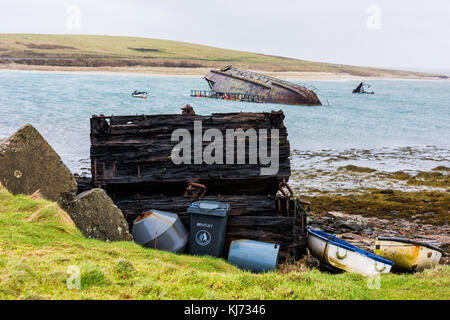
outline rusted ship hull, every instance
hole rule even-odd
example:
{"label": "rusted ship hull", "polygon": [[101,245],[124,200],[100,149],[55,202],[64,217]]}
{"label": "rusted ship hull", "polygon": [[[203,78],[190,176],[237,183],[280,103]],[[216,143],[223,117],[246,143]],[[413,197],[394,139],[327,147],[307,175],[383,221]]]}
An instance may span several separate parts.
{"label": "rusted ship hull", "polygon": [[225,93],[230,92],[240,94],[248,94],[263,97],[264,102],[285,104],[318,106],[322,105],[318,97],[313,91],[299,85],[286,81],[272,77],[257,73],[238,69],[230,66],[219,70],[211,70],[204,78],[208,83],[212,91]]}

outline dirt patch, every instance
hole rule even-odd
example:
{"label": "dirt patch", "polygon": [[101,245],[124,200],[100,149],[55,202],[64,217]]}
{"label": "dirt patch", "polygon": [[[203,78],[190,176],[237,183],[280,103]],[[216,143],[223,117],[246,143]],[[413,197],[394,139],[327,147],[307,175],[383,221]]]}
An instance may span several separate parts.
{"label": "dirt patch", "polygon": [[140,52],[162,52],[161,50],[153,48],[134,48],[130,47],[127,49],[129,49]]}
{"label": "dirt patch", "polygon": [[48,66],[71,67],[92,67],[96,68],[101,67],[158,67],[181,68],[197,68],[204,67],[205,65],[198,63],[186,61],[180,61],[161,59],[155,59],[151,57],[144,59],[127,59],[105,58],[97,58],[99,59],[91,58],[53,58],[50,57],[46,58],[37,58],[15,59],[13,63],[25,65]]}
{"label": "dirt patch", "polygon": [[24,54],[25,54],[29,56],[41,57],[45,57],[45,53],[36,52],[31,50],[24,50]]}
{"label": "dirt patch", "polygon": [[279,265],[277,270],[279,273],[286,274],[293,272],[307,272],[311,270],[319,267],[320,263],[317,259],[312,256],[312,255],[309,254],[304,256],[299,260],[295,261],[291,260],[293,259],[288,259],[283,263]]}
{"label": "dirt patch", "polygon": [[17,42],[15,43],[21,45],[25,46],[30,49],[45,49],[49,50],[56,49],[65,49],[76,50],[77,48],[69,46],[60,45],[50,44],[44,44],[26,43]]}

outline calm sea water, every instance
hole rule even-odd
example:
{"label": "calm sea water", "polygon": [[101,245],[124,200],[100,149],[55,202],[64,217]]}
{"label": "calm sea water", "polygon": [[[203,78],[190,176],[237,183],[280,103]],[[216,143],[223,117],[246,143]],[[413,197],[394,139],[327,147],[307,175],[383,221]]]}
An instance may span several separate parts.
{"label": "calm sea water", "polygon": [[[448,151],[450,147],[450,81],[415,81],[370,80],[376,95],[356,95],[350,93],[359,81],[302,81],[298,83],[314,88],[325,107],[314,107],[248,103],[189,97],[190,89],[208,89],[207,83],[202,78],[188,78],[149,76],[27,72],[0,72],[0,139],[8,136],[27,122],[35,126],[61,156],[66,164],[74,171],[79,171],[88,163],[90,142],[89,137],[89,117],[94,114],[116,115],[141,114],[180,113],[180,107],[188,103],[193,105],[197,114],[208,114],[216,112],[263,111],[284,110],[291,148],[301,150],[390,149],[408,146],[434,146]],[[146,100],[131,98],[130,93],[136,89],[147,90],[150,94]]]}

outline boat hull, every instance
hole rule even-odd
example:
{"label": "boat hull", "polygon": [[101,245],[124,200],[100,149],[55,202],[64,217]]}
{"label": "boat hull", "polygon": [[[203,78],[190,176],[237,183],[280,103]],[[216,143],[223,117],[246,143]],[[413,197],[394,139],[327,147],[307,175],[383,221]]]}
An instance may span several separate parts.
{"label": "boat hull", "polygon": [[419,271],[436,266],[439,262],[443,254],[438,250],[417,244],[398,241],[377,239],[376,242],[374,252],[378,255],[394,262],[397,268],[409,271]]}
{"label": "boat hull", "polygon": [[393,264],[388,262],[378,261],[363,254],[335,244],[311,233],[308,233],[308,247],[312,255],[315,257],[321,262],[332,268],[361,274],[365,276],[374,276],[383,273],[389,273]]}
{"label": "boat hull", "polygon": [[313,91],[299,85],[279,79],[256,73],[231,67],[227,67],[221,70],[212,70],[204,77],[209,84],[212,91],[217,92],[227,92],[239,94],[248,94],[263,97],[263,102],[272,103],[318,106],[322,105],[318,97]]}

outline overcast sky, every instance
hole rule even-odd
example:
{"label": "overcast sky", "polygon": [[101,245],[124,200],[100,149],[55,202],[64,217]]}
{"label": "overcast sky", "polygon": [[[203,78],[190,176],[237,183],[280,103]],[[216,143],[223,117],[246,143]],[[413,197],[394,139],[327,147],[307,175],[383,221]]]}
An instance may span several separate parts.
{"label": "overcast sky", "polygon": [[149,1],[141,0],[39,0],[0,0],[0,33],[102,34],[138,36],[183,41],[233,49],[270,54],[316,61],[380,67],[450,69],[450,0],[287,0],[179,0]]}

